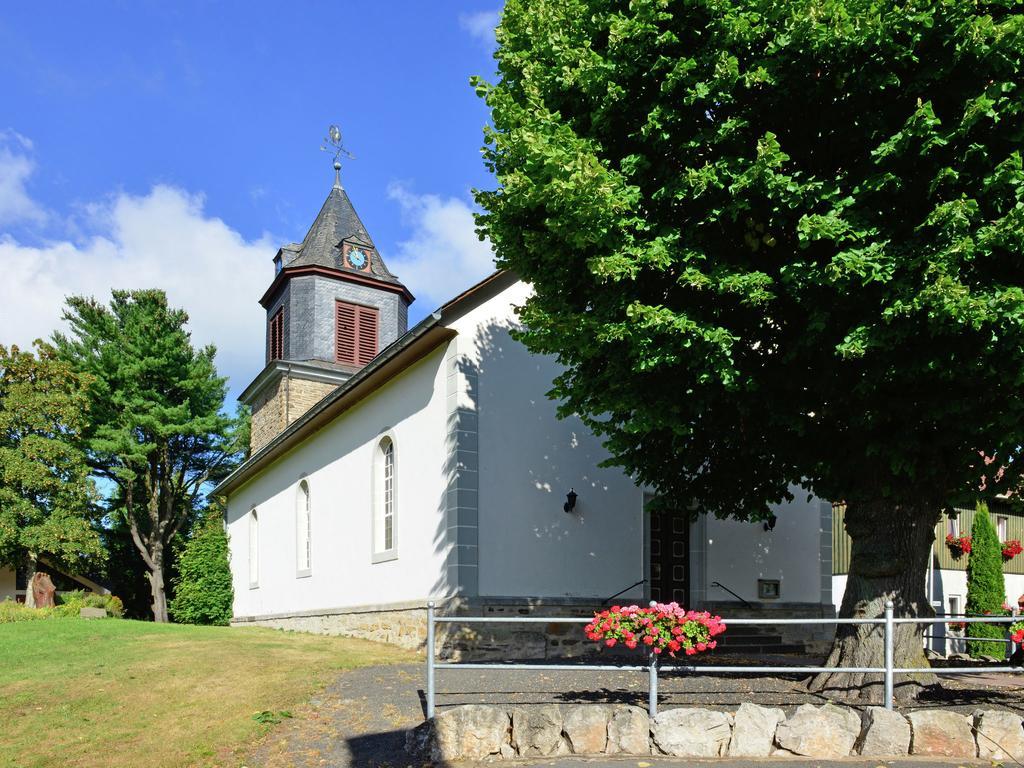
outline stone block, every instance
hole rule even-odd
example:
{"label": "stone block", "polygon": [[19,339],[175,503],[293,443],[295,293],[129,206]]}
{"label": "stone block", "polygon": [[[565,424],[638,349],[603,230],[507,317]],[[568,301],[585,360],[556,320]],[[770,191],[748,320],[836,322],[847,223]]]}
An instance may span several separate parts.
{"label": "stone block", "polygon": [[732,716],[726,712],[696,708],[681,708],[661,712],[654,718],[652,728],[654,745],[661,752],[668,755],[683,757],[718,757],[727,753],[731,736]]}
{"label": "stone block", "polygon": [[608,726],[612,713],[612,708],[605,705],[578,705],[563,709],[562,729],[572,753],[580,755],[605,753],[608,740]]}
{"label": "stone block", "polygon": [[860,718],[854,711],[829,704],[818,707],[807,704],[799,706],[795,715],[778,726],[776,733],[776,742],[780,748],[798,755],[820,758],[840,758],[849,756],[860,734],[861,725]]}
{"label": "stone block", "polygon": [[100,618],[105,618],[109,615],[105,609],[96,607],[81,607],[79,614],[81,618],[91,619]]}
{"label": "stone block", "polygon": [[511,716],[512,727],[511,736],[511,743],[520,757],[550,756],[557,753],[562,742],[562,717],[558,705],[543,705],[541,706],[517,707],[512,709]]}
{"label": "stone block", "polygon": [[911,755],[969,758],[977,757],[977,749],[972,729],[973,719],[953,712],[938,710],[924,710],[909,713],[909,718],[912,730]]}
{"label": "stone block", "polygon": [[911,731],[910,724],[902,714],[880,707],[868,707],[862,715],[862,732],[859,742],[858,755],[883,758],[908,755],[911,741]]}
{"label": "stone block", "polygon": [[435,761],[463,759],[481,759],[500,754],[503,744],[509,743],[510,721],[509,715],[503,708],[487,705],[465,705],[437,714],[434,719],[434,737],[432,747],[432,756]]}
{"label": "stone block", "polygon": [[974,712],[975,732],[979,758],[990,760],[1005,760],[1020,759],[1024,754],[1024,728],[1021,717],[1010,712],[989,710]]}
{"label": "stone block", "polygon": [[608,725],[608,741],[606,750],[608,754],[622,754],[643,755],[650,754],[650,724],[648,715],[646,711],[636,706],[617,706],[614,710]]}
{"label": "stone block", "polygon": [[728,754],[733,757],[766,757],[771,755],[777,726],[786,719],[782,709],[765,707],[748,703],[742,703],[735,714],[732,734]]}

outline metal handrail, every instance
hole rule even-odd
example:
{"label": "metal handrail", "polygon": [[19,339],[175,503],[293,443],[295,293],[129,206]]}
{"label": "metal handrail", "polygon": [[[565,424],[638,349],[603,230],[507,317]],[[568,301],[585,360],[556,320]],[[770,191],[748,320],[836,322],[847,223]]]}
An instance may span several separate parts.
{"label": "metal handrail", "polygon": [[[725,674],[776,673],[828,673],[837,672],[883,674],[885,709],[893,710],[894,679],[896,674],[932,673],[937,674],[966,674],[983,672],[1023,672],[1024,668],[1011,666],[987,667],[945,667],[899,668],[894,666],[893,644],[895,624],[932,624],[947,623],[949,618],[894,618],[893,603],[888,601],[883,617],[873,618],[743,619],[722,619],[727,625],[788,624],[853,625],[881,625],[884,629],[884,667],[770,666],[745,666],[664,664],[665,669],[689,673],[700,673],[707,670]],[[427,603],[427,627],[426,712],[428,720],[435,715],[435,672],[437,668],[490,669],[552,671],[568,669],[579,671],[648,671],[648,711],[653,718],[657,712],[659,656],[651,651],[646,665],[554,664],[437,662],[436,657],[436,625],[447,623],[509,623],[588,624],[593,618],[575,617],[502,616],[482,617],[460,616],[437,616],[434,602]],[[1011,623],[1021,620],[1019,616],[961,618],[962,623]]]}
{"label": "metal handrail", "polygon": [[724,590],[742,602],[746,607],[751,608],[754,606],[735,592],[729,588],[717,581],[713,581],[709,586],[716,586]]}
{"label": "metal handrail", "polygon": [[608,597],[603,600],[601,604],[605,605],[611,602],[615,598],[634,588],[635,587],[646,583],[648,579],[644,578]]}

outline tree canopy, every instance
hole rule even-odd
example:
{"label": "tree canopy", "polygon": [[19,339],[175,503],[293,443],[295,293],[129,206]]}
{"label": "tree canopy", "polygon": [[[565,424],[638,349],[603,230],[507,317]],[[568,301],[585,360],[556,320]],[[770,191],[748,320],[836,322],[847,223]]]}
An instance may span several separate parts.
{"label": "tree canopy", "polygon": [[1024,286],[1018,263],[1024,240],[1023,17],[1017,4],[832,0],[799,3],[636,0],[507,0],[498,34],[498,82],[476,84],[492,111],[484,157],[501,186],[478,193],[480,233],[492,241],[500,265],[515,270],[536,289],[523,310],[524,340],[534,351],[555,354],[566,367],[553,386],[564,413],[576,413],[607,441],[615,462],[672,497],[697,501],[702,510],[721,515],[760,517],[796,483],[833,500],[875,499],[938,506],[976,493],[980,450],[1009,462],[1024,443]]}
{"label": "tree canopy", "polygon": [[155,619],[167,621],[166,580],[170,542],[198,512],[206,484],[228,474],[247,448],[237,436],[246,432],[243,423],[222,413],[227,383],[216,372],[213,346],[195,349],[186,328],[188,317],[183,310],[172,308],[161,290],[114,291],[109,307],[90,298],[70,297],[65,315],[71,332],[54,336],[59,355],[94,382],[89,388],[90,422],[84,434],[93,471],[116,487],[109,500],[111,512],[122,517],[148,570]]}
{"label": "tree canopy", "polygon": [[86,423],[88,400],[83,379],[56,356],[52,348],[37,341],[36,353],[0,346],[0,564],[11,567],[32,566],[40,557],[73,573],[92,568],[103,560],[104,553],[95,525],[100,514],[96,490],[78,440]]}

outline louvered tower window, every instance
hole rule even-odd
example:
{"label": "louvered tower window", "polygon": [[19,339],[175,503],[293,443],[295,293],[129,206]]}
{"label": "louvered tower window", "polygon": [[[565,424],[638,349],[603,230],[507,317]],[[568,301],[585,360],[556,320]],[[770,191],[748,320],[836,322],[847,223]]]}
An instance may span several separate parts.
{"label": "louvered tower window", "polygon": [[337,301],[336,306],[336,362],[362,366],[368,364],[377,354],[378,346],[379,312],[374,308]]}
{"label": "louvered tower window", "polygon": [[272,317],[269,323],[269,360],[279,360],[284,358],[284,354],[283,343],[284,339],[283,326],[283,308],[280,308]]}

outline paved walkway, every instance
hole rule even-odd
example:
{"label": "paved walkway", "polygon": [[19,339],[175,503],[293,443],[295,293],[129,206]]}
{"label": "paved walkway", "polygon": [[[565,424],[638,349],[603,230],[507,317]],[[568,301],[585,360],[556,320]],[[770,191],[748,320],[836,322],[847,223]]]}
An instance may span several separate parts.
{"label": "paved walkway", "polygon": [[[344,673],[295,717],[273,728],[252,754],[246,765],[268,768],[395,768],[418,765],[404,753],[404,733],[424,720],[424,669],[421,664],[362,668]],[[630,703],[646,707],[647,674],[638,672],[611,673],[576,670],[549,672],[444,669],[437,672],[437,710],[469,703],[528,704],[599,702]],[[664,674],[660,680],[660,707],[691,705],[734,709],[742,701],[779,706],[791,711],[801,703],[822,703],[821,698],[804,690],[800,677],[677,676]],[[941,691],[928,694],[917,706],[954,708],[966,713],[983,706],[1024,712],[1024,687],[1019,676],[972,675],[972,679],[946,682]],[[564,758],[537,763],[565,768],[599,765],[633,765],[643,761],[659,767],[698,764],[694,761],[633,758],[624,761],[594,758],[590,760]],[[717,761],[715,768],[736,768],[759,764]],[[910,761],[906,765],[960,765],[963,761],[945,764]],[[1003,687],[994,688],[986,677],[995,677]],[[813,765],[832,765],[815,760]]]}

